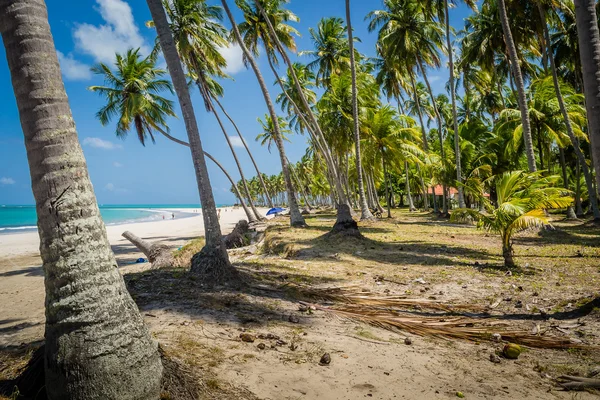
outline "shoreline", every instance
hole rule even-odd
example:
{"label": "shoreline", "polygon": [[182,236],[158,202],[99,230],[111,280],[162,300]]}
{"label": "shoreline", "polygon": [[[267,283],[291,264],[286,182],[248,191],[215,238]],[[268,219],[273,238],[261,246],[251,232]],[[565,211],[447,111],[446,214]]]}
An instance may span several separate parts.
{"label": "shoreline", "polygon": [[[172,213],[178,213],[175,219],[191,218],[202,214],[202,207],[192,208],[171,207],[167,208],[150,208],[146,207],[132,208],[125,207],[122,209],[135,210],[156,213],[163,213],[167,214]],[[7,235],[17,235],[37,232],[37,226],[0,226],[0,237]],[[104,223],[106,227],[133,224],[160,222],[174,219],[173,218],[153,219],[139,218],[138,220],[134,219],[130,219],[117,222]],[[237,206],[228,205],[226,206],[220,206],[216,209],[237,209],[242,207]],[[119,209],[119,206],[114,206],[104,206],[113,209]]]}
{"label": "shoreline", "polygon": [[[196,213],[192,212],[186,216],[173,219],[161,219],[149,221],[129,222],[119,224],[105,225],[108,239],[121,266],[120,256],[141,255],[121,234],[125,231],[130,231],[138,236],[151,241],[163,242],[174,249],[193,239],[204,235],[204,226],[200,208]],[[11,265],[28,266],[35,264],[31,259],[39,259],[38,265],[42,264],[39,258],[39,237],[36,229],[20,232],[10,232],[0,234],[0,272],[5,268]],[[228,206],[219,208],[221,212],[220,222],[222,234],[226,234],[230,232],[238,221],[242,219],[247,219],[243,209],[239,207]],[[266,214],[267,208],[257,208],[262,215]],[[175,212],[178,210],[172,207],[168,212]]]}

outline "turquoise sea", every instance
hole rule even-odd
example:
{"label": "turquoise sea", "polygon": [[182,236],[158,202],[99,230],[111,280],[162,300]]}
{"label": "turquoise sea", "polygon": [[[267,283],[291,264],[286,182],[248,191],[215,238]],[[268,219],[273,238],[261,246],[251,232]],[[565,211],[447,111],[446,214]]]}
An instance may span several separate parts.
{"label": "turquoise sea", "polygon": [[[197,204],[163,204],[159,205],[145,204],[137,204],[133,205],[100,205],[100,212],[105,224],[111,225],[135,222],[142,222],[158,220],[165,218],[171,218],[171,214],[174,213],[176,218],[192,216],[194,211],[202,207]],[[37,229],[37,219],[35,206],[29,205],[0,205],[0,234],[13,233],[21,231],[33,230]],[[174,212],[166,211],[170,209],[189,209],[190,213],[179,211]]]}

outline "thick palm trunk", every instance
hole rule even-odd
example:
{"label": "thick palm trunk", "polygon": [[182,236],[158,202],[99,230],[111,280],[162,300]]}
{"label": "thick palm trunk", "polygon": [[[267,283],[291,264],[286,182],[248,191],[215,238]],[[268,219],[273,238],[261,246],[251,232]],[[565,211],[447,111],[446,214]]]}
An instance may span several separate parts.
{"label": "thick palm trunk", "polygon": [[[427,76],[423,61],[419,58],[418,60],[420,69],[431,99],[433,108],[435,113],[438,126],[438,136],[440,143],[440,154],[443,166],[445,163],[445,155],[443,133],[443,125],[441,116],[438,109],[433,91]],[[448,210],[446,194],[447,192],[445,183],[442,184],[443,189],[442,202],[442,213],[444,216],[448,215]]]}
{"label": "thick palm trunk", "polygon": [[[271,38],[276,45],[278,50],[290,72],[303,106],[306,111],[305,115],[310,123],[306,126],[312,126],[315,135],[318,141],[322,143],[323,156],[329,168],[331,168],[330,174],[335,184],[338,195],[338,202],[341,204],[348,204],[351,214],[352,212],[348,199],[345,195],[343,189],[343,185],[340,178],[340,174],[333,161],[333,157],[325,139],[325,137],[303,91],[292,63],[287,54],[272,25],[270,20],[264,11],[260,3],[256,1],[253,2],[261,13],[267,25]],[[274,68],[271,63],[271,67],[274,71]],[[303,116],[303,113],[298,114]]]}
{"label": "thick palm trunk", "polygon": [[518,100],[521,116],[523,136],[529,171],[534,173],[537,169],[536,166],[532,140],[530,121],[526,93],[516,48],[511,31],[504,0],[498,0],[498,5],[502,27],[509,56],[518,95]]}
{"label": "thick palm trunk", "polygon": [[[254,215],[253,217],[252,213],[246,212],[249,220],[248,222],[255,222],[258,220],[262,220],[263,218],[255,207],[253,203],[251,194],[240,163],[236,152],[234,147],[217,111],[216,111],[212,102],[212,98],[209,97],[207,100],[214,115],[219,125],[235,161],[242,183],[246,197]],[[245,204],[242,205],[245,207]]]}
{"label": "thick palm trunk", "polygon": [[514,261],[512,244],[509,242],[507,243],[503,243],[502,251],[504,260],[504,266],[507,268],[513,268],[516,266]]}
{"label": "thick palm trunk", "polygon": [[231,23],[236,41],[242,50],[247,60],[250,64],[255,74],[262,91],[269,113],[272,119],[274,130],[274,139],[279,151],[281,165],[287,192],[290,211],[290,222],[291,226],[306,226],[304,219],[300,212],[295,195],[284,146],[281,134],[279,123],[275,109],[263,77],[252,55],[247,48],[241,37],[238,27],[229,8],[226,0],[221,0],[223,6]]}
{"label": "thick palm trunk", "polygon": [[453,55],[450,33],[449,11],[448,0],[444,0],[445,6],[445,15],[446,19],[445,23],[446,27],[446,37],[448,50],[450,77],[450,86],[453,120],[455,147],[455,159],[457,178],[458,204],[459,208],[465,208],[464,190],[462,184],[461,152],[460,145],[460,140],[458,126],[458,121],[456,101],[455,81]]}
{"label": "thick palm trunk", "polygon": [[214,283],[228,279],[236,275],[235,269],[231,266],[226,249],[222,241],[222,236],[215,203],[205,162],[201,141],[193,107],[188,89],[186,78],[175,45],[161,0],[147,0],[148,5],[157,31],[161,48],[163,52],[180,105],[187,133],[202,206],[206,245],[192,260],[192,272],[202,276],[207,282]]}
{"label": "thick palm trunk", "polygon": [[[598,26],[595,0],[575,0],[575,11],[583,79],[585,99],[588,119],[589,135],[591,146],[592,159],[594,163],[596,172],[596,188],[600,187],[600,34]],[[595,189],[589,196],[596,195]],[[581,163],[581,167],[584,168],[584,163]]]}
{"label": "thick palm trunk", "polygon": [[240,130],[235,122],[232,118],[227,112],[219,100],[215,97],[212,98],[217,104],[223,113],[226,117],[231,123],[234,127],[248,154],[252,162],[257,174],[259,180],[263,189],[265,196],[268,201],[268,204],[270,208],[274,207],[268,190],[263,178],[262,174],[259,169],[255,160]]}
{"label": "thick palm trunk", "polygon": [[45,388],[49,399],[83,400],[102,399],[159,399],[162,368],[156,344],[152,339],[135,304],[126,288],[110,246],[99,210],[63,84],[56,51],[50,30],[45,3],[41,0],[0,0],[0,27],[22,125],[38,219],[38,229],[45,281],[46,298],[45,361]]}
{"label": "thick palm trunk", "polygon": [[346,16],[350,53],[350,57],[352,81],[352,98],[353,108],[354,132],[355,151],[357,175],[357,180],[359,196],[359,200],[361,211],[361,220],[373,219],[373,216],[369,209],[366,198],[365,193],[363,178],[360,142],[360,133],[358,107],[356,73],[356,69],[354,53],[353,35],[351,22],[350,7],[350,0],[346,0]]}
{"label": "thick palm trunk", "polygon": [[[590,204],[595,219],[600,219],[600,211],[598,205],[598,198],[594,195],[593,180],[584,155],[580,146],[579,140],[575,134],[573,128],[561,91],[554,58],[550,53],[549,59],[555,91],[562,115],[565,122],[567,133],[573,146],[578,159],[583,170],[584,177],[590,198]],[[542,4],[538,1],[538,6],[543,25],[545,41],[548,46],[551,42],[546,20],[545,11]],[[568,189],[566,178],[566,171],[564,165],[564,153],[561,148],[561,161],[566,188]],[[575,214],[571,206],[570,208],[571,214],[567,216],[572,218]]]}

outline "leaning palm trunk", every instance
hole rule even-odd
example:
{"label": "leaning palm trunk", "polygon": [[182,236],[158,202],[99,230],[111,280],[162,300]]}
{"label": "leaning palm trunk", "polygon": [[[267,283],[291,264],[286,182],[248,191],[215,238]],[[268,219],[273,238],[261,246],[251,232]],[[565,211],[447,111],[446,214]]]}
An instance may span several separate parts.
{"label": "leaning palm trunk", "polygon": [[210,108],[218,123],[224,136],[230,150],[232,154],[238,170],[246,197],[254,215],[253,217],[251,213],[247,213],[249,220],[248,222],[254,222],[263,219],[259,212],[255,207],[252,201],[252,197],[240,163],[235,150],[231,142],[231,140],[222,122],[220,117],[214,107],[212,103],[212,97],[210,97],[206,100],[210,103]]}
{"label": "leaning palm trunk", "polygon": [[227,112],[217,97],[212,97],[217,104],[223,113],[228,119],[234,127],[239,137],[251,160],[256,171],[257,175],[262,187],[270,208],[274,207],[268,190],[263,178],[262,174],[259,169],[255,160],[245,140],[242,135],[240,130],[235,122],[232,118]]}
{"label": "leaning palm trunk", "polygon": [[[566,165],[564,150],[562,147],[559,147],[559,159],[561,167],[562,174],[563,180],[563,185],[566,190],[569,190],[569,183]],[[566,211],[566,215],[567,219],[577,219],[573,206],[569,204]]]}
{"label": "leaning palm trunk", "polygon": [[[575,0],[575,11],[580,53],[583,75],[584,90],[588,121],[592,158],[596,171],[596,188],[600,187],[600,34],[597,21],[596,6],[596,0]],[[590,193],[590,199],[597,196],[596,189]],[[584,168],[584,162],[581,162],[581,167]]]}
{"label": "leaning palm trunk", "polygon": [[62,79],[56,51],[48,22],[47,11],[43,0],[0,0],[0,32],[3,39],[22,125],[38,219],[38,230],[45,281],[46,298],[45,355],[45,388],[49,399],[85,400],[94,399],[159,399],[162,368],[156,344],[152,339],[135,304],[127,290],[108,241],[75,127]]}
{"label": "leaning palm trunk", "polygon": [[454,70],[453,53],[450,32],[449,9],[448,0],[444,0],[445,12],[446,37],[448,50],[450,77],[450,81],[449,79],[450,86],[452,109],[455,146],[455,159],[457,178],[458,204],[459,208],[465,208],[466,206],[464,196],[464,192],[462,184],[461,153],[457,111],[456,100],[455,81]]}
{"label": "leaning palm trunk", "polygon": [[255,5],[260,11],[265,21],[269,31],[270,36],[276,45],[278,51],[289,70],[306,113],[310,123],[306,126],[313,126],[315,136],[322,144],[323,156],[329,169],[331,169],[330,174],[335,183],[339,204],[349,204],[348,199],[344,193],[339,171],[336,167],[331,153],[319,124],[312,111],[291,62],[269,19],[261,5],[258,1],[254,1]]}
{"label": "leaning palm trunk", "polygon": [[287,192],[290,211],[290,220],[291,226],[305,226],[306,224],[303,217],[300,212],[297,202],[286,156],[277,115],[265,82],[256,62],[244,42],[229,8],[226,0],[221,0],[223,6],[232,25],[232,29],[237,42],[251,66],[256,76],[262,92],[270,115],[273,123],[274,139],[279,151],[280,159]]}
{"label": "leaning palm trunk", "polygon": [[361,154],[360,141],[360,133],[357,92],[356,71],[354,52],[353,36],[350,11],[350,0],[346,0],[346,16],[350,54],[350,58],[352,81],[352,99],[354,127],[355,154],[356,160],[357,180],[359,196],[359,200],[361,211],[361,220],[373,219],[373,216],[369,209],[366,198],[364,186]]}
{"label": "leaning palm trunk", "polygon": [[535,157],[532,140],[531,129],[526,93],[516,48],[510,28],[510,26],[506,11],[505,0],[498,0],[498,5],[502,27],[507,48],[518,95],[518,100],[521,116],[523,136],[529,171],[533,172],[537,171]]}
{"label": "leaning palm trunk", "polygon": [[[571,121],[561,91],[554,58],[551,53],[548,53],[555,91],[559,105],[565,124],[567,132],[583,171],[584,176],[590,199],[590,205],[595,219],[600,219],[600,211],[598,205],[598,198],[594,195],[593,180],[584,155],[580,147],[579,139],[575,135]],[[545,41],[547,46],[551,43],[548,28],[546,21],[545,11],[543,6],[538,0],[538,6],[543,25]],[[564,152],[561,148],[561,163],[563,166],[563,174],[565,186],[568,190],[566,170],[564,166]],[[576,216],[572,207],[568,207],[572,214],[568,217]]]}
{"label": "leaning palm trunk", "polygon": [[[438,109],[433,91],[427,76],[425,68],[422,60],[418,57],[419,66],[429,93],[432,103],[433,108],[435,113],[438,126],[438,136],[440,143],[440,154],[443,165],[445,162],[445,155],[443,135],[443,130],[442,132],[443,125],[441,116]],[[443,216],[448,215],[448,210],[446,194],[447,192],[445,182],[442,185],[443,190],[442,199],[442,212]],[[434,204],[434,208],[436,207]]]}
{"label": "leaning palm trunk", "polygon": [[382,151],[382,162],[384,177],[384,181],[386,197],[387,213],[387,218],[392,218],[391,213],[391,199],[389,181],[385,159],[385,153],[383,149]]}
{"label": "leaning palm trunk", "polygon": [[192,272],[203,277],[208,283],[215,283],[232,278],[237,275],[236,270],[230,264],[227,252],[223,243],[216,207],[207,170],[197,124],[185,76],[161,0],[147,0],[148,5],[159,37],[159,41],[177,94],[187,132],[192,158],[194,165],[203,213],[206,243],[201,252],[195,255],[192,260]]}

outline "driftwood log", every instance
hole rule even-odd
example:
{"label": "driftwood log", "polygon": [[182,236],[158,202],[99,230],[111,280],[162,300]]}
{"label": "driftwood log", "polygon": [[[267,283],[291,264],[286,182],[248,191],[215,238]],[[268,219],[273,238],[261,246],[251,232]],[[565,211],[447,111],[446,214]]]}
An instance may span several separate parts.
{"label": "driftwood log", "polygon": [[249,223],[245,220],[239,220],[232,232],[225,236],[223,240],[227,249],[237,248],[246,246],[250,244],[250,238],[248,237],[248,233],[250,229]]}
{"label": "driftwood log", "polygon": [[145,254],[154,269],[164,268],[173,266],[174,261],[171,249],[167,246],[159,243],[152,243],[141,238],[126,230],[122,235],[124,237],[137,247],[141,252]]}
{"label": "driftwood log", "polygon": [[562,387],[567,390],[576,390],[574,391],[589,389],[600,389],[600,379],[596,379],[580,377],[576,376],[563,375],[563,376],[558,377],[558,384]]}

